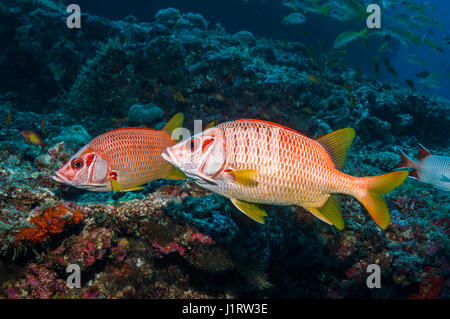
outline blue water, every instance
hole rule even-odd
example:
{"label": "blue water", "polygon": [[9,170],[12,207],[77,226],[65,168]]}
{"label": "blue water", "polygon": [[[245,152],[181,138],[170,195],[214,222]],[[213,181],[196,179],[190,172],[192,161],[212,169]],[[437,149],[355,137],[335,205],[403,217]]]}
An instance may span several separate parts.
{"label": "blue water", "polygon": [[[338,22],[327,17],[311,13],[306,13],[307,23],[300,25],[285,25],[281,24],[282,18],[293,11],[289,8],[282,6],[280,0],[252,1],[235,0],[223,1],[195,0],[191,1],[179,0],[159,0],[146,2],[137,0],[119,1],[98,0],[98,1],[82,0],[78,2],[84,10],[113,19],[122,19],[131,13],[141,21],[151,21],[158,10],[169,7],[174,7],[183,12],[198,12],[214,24],[219,23],[231,34],[245,29],[256,35],[282,40],[298,41],[319,48],[318,40],[323,40],[331,46],[335,38],[342,32],[352,30],[358,31],[366,26],[363,21]],[[390,46],[392,52],[384,55],[390,59],[392,65],[400,75],[396,78],[388,72],[383,72],[380,78],[406,87],[405,79],[410,79],[417,84],[416,74],[423,71],[434,73],[441,72],[442,77],[437,78],[442,85],[441,89],[430,89],[417,85],[420,91],[450,98],[450,45],[444,46],[445,54],[437,53],[425,45],[406,47],[394,40]],[[346,57],[349,64],[375,77],[376,75],[370,62],[370,58],[379,54],[375,53],[377,46],[370,46],[368,50],[359,43],[349,43],[349,51]],[[443,36],[450,34],[450,1],[444,0],[430,1],[436,7],[436,12],[429,12],[432,17],[440,19],[444,25],[443,30],[422,29],[418,34],[426,34],[434,41],[442,43]],[[419,56],[429,62],[428,66],[419,65],[408,63],[407,57],[410,53]],[[388,26],[391,12],[387,9],[382,9],[382,28]],[[425,0],[416,0],[417,4],[429,2]],[[378,45],[383,44],[379,40],[372,39]]]}

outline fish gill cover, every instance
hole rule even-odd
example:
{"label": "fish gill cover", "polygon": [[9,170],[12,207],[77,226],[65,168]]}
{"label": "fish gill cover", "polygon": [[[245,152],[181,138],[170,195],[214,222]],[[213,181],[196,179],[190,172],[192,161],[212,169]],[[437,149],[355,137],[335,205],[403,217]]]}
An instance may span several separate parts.
{"label": "fish gill cover", "polygon": [[[0,2],[0,102],[0,113],[3,123],[0,129],[0,298],[396,298],[449,298],[448,224],[450,203],[448,190],[450,153],[449,55],[448,18],[440,13],[449,8],[446,1],[385,0],[381,1],[336,0],[230,1],[193,1],[190,8],[182,1],[156,2],[118,1],[80,1],[81,29],[66,27],[68,1],[22,0]],[[178,112],[184,113],[184,127],[193,130],[195,120],[221,123],[247,118],[278,123],[316,139],[341,128],[352,127],[357,131],[343,172],[358,177],[378,175],[391,171],[399,163],[411,171],[411,178],[384,197],[391,215],[389,228],[382,230],[353,197],[339,195],[345,228],[340,231],[298,206],[265,206],[264,224],[257,224],[236,209],[229,199],[201,188],[191,179],[155,180],[134,192],[90,192],[55,181],[51,177],[67,162],[74,171],[79,166],[72,156],[98,136],[119,127],[146,127],[164,131],[165,124]],[[381,5],[381,29],[369,29],[366,24],[368,3]],[[79,265],[82,275],[81,288],[70,289],[66,282],[68,265]],[[368,266],[374,264],[381,268],[381,288],[369,289],[366,284]],[[108,156],[85,149],[86,160],[96,164],[95,172],[99,175]],[[256,174],[249,169],[234,178],[249,185]],[[120,184],[120,174],[107,177]]]}

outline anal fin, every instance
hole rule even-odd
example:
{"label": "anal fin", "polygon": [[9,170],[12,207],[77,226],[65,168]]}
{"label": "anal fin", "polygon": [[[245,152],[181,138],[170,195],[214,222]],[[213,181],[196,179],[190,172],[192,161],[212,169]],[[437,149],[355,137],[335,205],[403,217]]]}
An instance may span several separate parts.
{"label": "anal fin", "polygon": [[186,176],[181,170],[174,168],[166,177],[167,179],[176,180],[184,179],[188,178]]}
{"label": "anal fin", "polygon": [[123,188],[116,179],[112,178],[110,180],[111,185],[113,193],[120,192],[126,192],[130,191],[141,190],[145,188],[144,186],[134,186],[126,188]]}
{"label": "anal fin", "polygon": [[125,192],[132,191],[145,189],[145,186],[134,186],[132,187],[131,187],[121,190]]}
{"label": "anal fin", "polygon": [[328,199],[325,204],[320,207],[307,207],[305,208],[318,218],[327,223],[335,226],[337,229],[342,230],[344,227],[344,223],[343,218],[341,212],[339,200],[336,195],[331,195]]}
{"label": "anal fin", "polygon": [[264,209],[263,209],[257,204],[247,202],[236,199],[231,199],[232,203],[242,212],[249,217],[259,223],[264,224],[264,217],[268,215],[267,214]]}

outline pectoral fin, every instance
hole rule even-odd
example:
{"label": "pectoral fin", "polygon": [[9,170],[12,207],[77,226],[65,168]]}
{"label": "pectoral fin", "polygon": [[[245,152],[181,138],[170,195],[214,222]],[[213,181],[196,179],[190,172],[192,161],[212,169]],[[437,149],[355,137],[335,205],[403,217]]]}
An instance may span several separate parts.
{"label": "pectoral fin", "polygon": [[306,207],[307,211],[308,210],[318,218],[327,223],[335,226],[337,229],[342,230],[344,227],[344,223],[340,208],[339,200],[335,195],[331,195],[325,204],[319,208],[315,207]]}
{"label": "pectoral fin", "polygon": [[259,223],[264,224],[264,217],[268,215],[267,214],[264,209],[263,209],[257,204],[247,202],[238,200],[239,199],[231,199],[232,203],[242,212],[252,219]]}
{"label": "pectoral fin", "polygon": [[242,185],[247,186],[257,186],[258,184],[257,177],[259,173],[257,170],[249,169],[244,169],[246,170],[229,171],[228,173],[232,175],[233,175],[234,179],[235,182]]}

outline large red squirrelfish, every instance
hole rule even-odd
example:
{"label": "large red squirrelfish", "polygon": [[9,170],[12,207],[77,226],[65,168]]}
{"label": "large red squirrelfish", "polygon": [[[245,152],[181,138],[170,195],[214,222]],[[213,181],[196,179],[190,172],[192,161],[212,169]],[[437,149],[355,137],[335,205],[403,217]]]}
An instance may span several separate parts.
{"label": "large red squirrelfish", "polygon": [[315,140],[309,138],[292,129],[271,122],[249,119],[243,119],[224,123],[206,130],[186,140],[168,148],[162,156],[201,186],[229,198],[238,209],[258,222],[263,223],[266,212],[257,204],[288,205],[302,206],[320,219],[340,229],[344,229],[344,223],[340,209],[339,200],[335,194],[345,194],[353,196],[362,203],[379,226],[384,229],[390,224],[389,210],[381,195],[389,192],[402,184],[408,175],[408,171],[398,171],[372,177],[354,177],[340,171],[344,166],[348,150],[356,134],[352,128],[347,128],[336,131]]}
{"label": "large red squirrelfish", "polygon": [[162,158],[161,154],[169,146],[175,145],[175,141],[171,137],[172,131],[176,128],[181,127],[184,117],[182,113],[178,113],[170,120],[162,130],[138,127],[128,127],[115,129],[98,136],[72,156],[69,161],[56,172],[52,179],[56,181],[92,191],[128,191],[142,189],[142,185],[161,178],[176,179],[185,178],[184,174]]}

